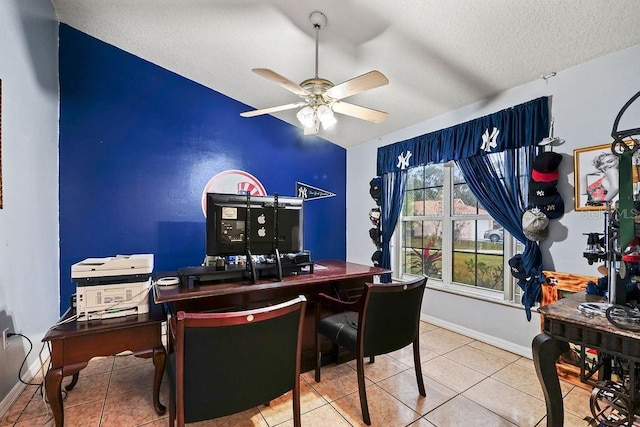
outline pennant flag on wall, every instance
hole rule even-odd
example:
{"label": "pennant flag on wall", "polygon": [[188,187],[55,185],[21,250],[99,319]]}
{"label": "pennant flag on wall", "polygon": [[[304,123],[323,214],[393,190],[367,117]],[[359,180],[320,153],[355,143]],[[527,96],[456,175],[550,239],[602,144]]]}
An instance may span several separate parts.
{"label": "pennant flag on wall", "polygon": [[296,193],[297,197],[307,200],[323,198],[330,197],[334,197],[335,193],[330,192],[310,185],[299,182],[296,182]]}

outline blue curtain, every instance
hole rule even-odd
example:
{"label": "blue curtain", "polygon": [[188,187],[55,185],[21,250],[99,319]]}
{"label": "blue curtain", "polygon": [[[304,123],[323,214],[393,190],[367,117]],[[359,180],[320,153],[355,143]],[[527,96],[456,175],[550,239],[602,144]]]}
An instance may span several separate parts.
{"label": "blue curtain", "polygon": [[[524,293],[523,298],[527,319],[531,318],[530,308],[540,297],[540,281],[543,281],[541,254],[537,244],[525,238],[519,225],[525,203],[520,186],[508,180],[501,182],[498,174],[487,158],[487,154],[514,151],[512,155],[507,154],[506,168],[521,168],[518,174],[503,175],[514,178],[520,175],[530,176],[532,160],[518,162],[516,151],[523,147],[528,147],[525,155],[531,157],[535,146],[549,134],[549,97],[542,97],[519,105],[451,127],[378,148],[377,157],[377,175],[383,177],[383,189],[381,207],[383,243],[381,267],[390,268],[390,240],[399,216],[404,194],[404,182],[406,169],[432,163],[442,163],[452,160],[458,161],[472,192],[498,222],[520,241],[525,244],[522,260],[524,267],[532,276],[518,282]],[[488,205],[495,203],[495,207],[490,209]]]}
{"label": "blue curtain", "polygon": [[540,300],[541,284],[545,279],[542,273],[542,261],[540,249],[537,243],[526,238],[521,227],[521,219],[526,207],[527,182],[532,163],[537,151],[535,145],[519,149],[512,149],[504,151],[501,156],[476,156],[458,160],[456,162],[463,174],[468,186],[479,202],[497,222],[525,246],[522,256],[524,268],[528,275],[526,279],[519,280],[518,284],[523,290],[522,302],[525,308],[527,320],[531,320],[531,307],[535,302]]}
{"label": "blue curtain", "polygon": [[[390,242],[402,208],[405,190],[406,174],[406,170],[400,170],[393,173],[388,173],[382,176],[382,195],[381,199],[382,235],[382,258],[380,266],[383,268],[391,269]],[[381,283],[387,283],[391,282],[391,273],[381,275]]]}

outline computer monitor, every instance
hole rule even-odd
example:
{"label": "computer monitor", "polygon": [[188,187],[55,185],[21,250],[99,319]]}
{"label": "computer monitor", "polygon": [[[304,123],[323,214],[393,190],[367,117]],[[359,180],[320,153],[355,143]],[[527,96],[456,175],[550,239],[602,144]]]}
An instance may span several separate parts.
{"label": "computer monitor", "polygon": [[[281,253],[296,253],[303,250],[303,199],[285,196],[253,196],[217,193],[208,193],[206,200],[207,211],[206,228],[206,255],[211,256],[243,255],[250,251],[252,255],[267,255],[274,254],[276,249]],[[277,209],[275,205],[276,198],[278,202]]]}

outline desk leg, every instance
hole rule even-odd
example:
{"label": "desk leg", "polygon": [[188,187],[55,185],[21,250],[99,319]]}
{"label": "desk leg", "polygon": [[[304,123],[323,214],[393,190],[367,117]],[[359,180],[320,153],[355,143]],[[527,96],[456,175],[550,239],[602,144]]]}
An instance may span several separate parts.
{"label": "desk leg", "polygon": [[56,368],[48,370],[48,371],[45,377],[45,383],[46,393],[53,415],[56,427],[62,427],[64,424],[64,417],[61,387],[63,377],[61,368]]}
{"label": "desk leg", "polygon": [[165,368],[166,354],[164,347],[156,347],[153,351],[153,362],[155,367],[155,371],[153,389],[153,401],[155,409],[158,415],[165,415],[166,407],[160,403],[159,398],[160,389],[161,383]]}
{"label": "desk leg", "polygon": [[77,372],[72,376],[72,380],[66,387],[65,385],[65,390],[67,391],[71,391],[75,386],[76,385],[79,378],[79,373]]}
{"label": "desk leg", "polygon": [[567,342],[555,339],[545,333],[541,333],[534,338],[532,345],[533,359],[537,375],[544,393],[547,412],[547,426],[554,427],[562,427],[564,420],[562,395],[556,368],[556,362],[559,357],[570,349]]}

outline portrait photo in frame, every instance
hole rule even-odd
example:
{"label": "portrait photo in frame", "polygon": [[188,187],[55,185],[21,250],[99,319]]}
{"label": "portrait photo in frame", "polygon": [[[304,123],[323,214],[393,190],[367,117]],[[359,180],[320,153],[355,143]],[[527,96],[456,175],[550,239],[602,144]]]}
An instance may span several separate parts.
{"label": "portrait photo in frame", "polygon": [[[604,144],[596,146],[583,148],[574,150],[574,171],[575,211],[597,211],[606,209],[606,202],[614,203],[618,200],[619,184],[619,157],[611,151],[611,144]],[[637,168],[638,152],[633,155],[633,174],[634,182],[638,181]]]}

